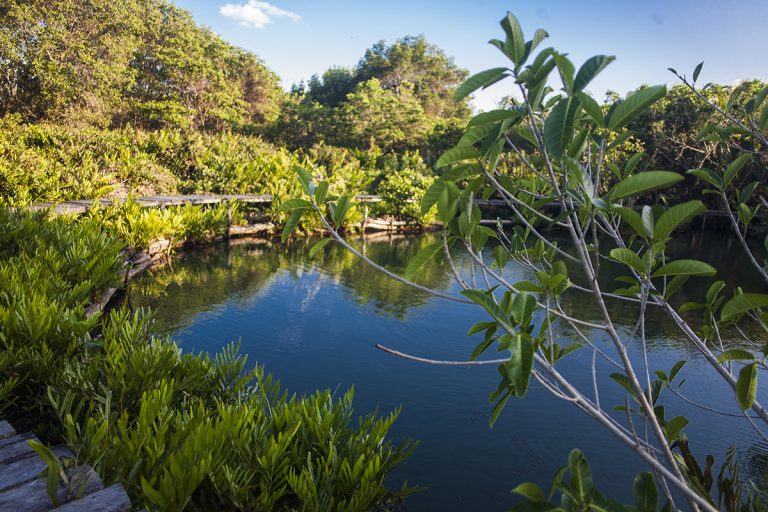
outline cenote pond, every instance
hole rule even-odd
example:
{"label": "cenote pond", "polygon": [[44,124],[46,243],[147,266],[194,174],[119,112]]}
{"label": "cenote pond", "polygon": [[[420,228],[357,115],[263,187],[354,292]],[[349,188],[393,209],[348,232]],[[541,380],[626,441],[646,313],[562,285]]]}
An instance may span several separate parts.
{"label": "cenote pond", "polygon": [[[511,401],[495,426],[490,429],[488,396],[498,383],[496,367],[452,367],[430,366],[395,358],[374,348],[375,342],[417,355],[442,359],[465,360],[479,340],[466,337],[467,328],[485,317],[479,308],[432,298],[381,275],[339,247],[331,246],[314,260],[307,255],[312,242],[299,240],[284,245],[274,241],[250,241],[185,252],[167,265],[153,270],[134,283],[127,299],[132,307],[150,306],[156,310],[156,333],[172,335],[186,351],[214,351],[237,339],[250,361],[263,364],[292,392],[303,393],[319,388],[346,389],[354,384],[356,411],[403,409],[393,431],[394,438],[413,437],[421,442],[413,457],[393,475],[391,485],[396,488],[403,479],[429,488],[408,500],[406,508],[411,511],[508,510],[516,499],[508,491],[522,481],[532,480],[547,486],[574,446],[582,449],[589,458],[597,484],[612,498],[630,500],[635,473],[646,469],[635,456],[574,407],[554,398],[534,383],[525,400]],[[687,433],[697,456],[713,453],[719,465],[730,445],[738,447],[743,475],[762,483],[768,464],[768,446],[747,424],[726,387],[667,318],[651,310],[648,323],[651,367],[667,370],[679,359],[691,359],[684,370],[686,396],[695,401],[717,403],[722,414],[707,413],[669,394],[665,404],[692,420]],[[706,260],[747,291],[763,291],[734,239],[709,233],[690,233],[674,241],[673,253]],[[384,235],[354,241],[372,259],[399,273],[410,259],[430,238],[431,234],[410,237]],[[591,389],[592,352],[582,349],[563,361],[563,372],[584,389]],[[421,283],[446,291],[458,292],[445,267],[433,263],[421,276]],[[568,294],[567,306],[585,318],[598,318],[588,295]],[[605,381],[601,402],[612,405],[620,403],[621,390],[607,379],[611,369],[598,365],[599,377]],[[636,321],[636,305],[623,303],[611,305],[626,330]],[[709,282],[701,279],[681,292],[690,300],[699,299]],[[504,273],[514,279],[526,278],[523,270],[511,263]],[[469,273],[469,258],[457,255],[462,272]],[[608,282],[619,270],[605,266],[603,278]],[[758,396],[768,390],[763,380]],[[564,339],[572,335],[562,329]]]}

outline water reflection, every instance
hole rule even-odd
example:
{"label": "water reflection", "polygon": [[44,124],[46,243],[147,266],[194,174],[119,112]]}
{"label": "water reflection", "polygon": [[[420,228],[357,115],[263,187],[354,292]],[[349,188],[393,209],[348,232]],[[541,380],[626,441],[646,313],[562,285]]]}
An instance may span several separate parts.
{"label": "water reflection", "polygon": [[[175,335],[185,349],[214,351],[230,341],[242,339],[242,349],[277,375],[293,391],[356,386],[358,411],[404,406],[394,435],[415,437],[422,443],[413,458],[393,478],[432,487],[409,502],[409,510],[507,510],[512,500],[508,490],[521,481],[534,480],[546,486],[571,449],[578,446],[590,457],[597,482],[615,499],[629,499],[634,474],[646,469],[637,458],[568,404],[558,401],[534,385],[526,400],[511,402],[494,429],[488,429],[488,393],[497,385],[496,369],[427,367],[386,356],[371,347],[376,341],[412,353],[447,359],[465,359],[480,339],[466,339],[466,330],[484,315],[476,308],[435,299],[385,277],[333,244],[314,260],[307,258],[312,241],[299,240],[284,245],[274,241],[253,241],[231,247],[216,246],[185,253],[163,268],[156,268],[133,284],[129,299],[133,306],[151,305],[157,311],[158,331]],[[650,309],[647,333],[651,367],[668,370],[678,359],[691,359],[684,371],[686,397],[695,402],[716,403],[725,415],[711,414],[670,395],[664,404],[691,419],[688,434],[697,457],[715,454],[718,467],[730,445],[738,446],[743,473],[758,482],[767,471],[768,448],[739,416],[733,396],[666,315]],[[721,270],[720,276],[754,292],[765,291],[749,270],[748,263],[727,236],[693,233],[672,243],[672,253],[678,257],[695,255]],[[427,235],[412,237],[384,237],[354,241],[357,248],[387,268],[401,274],[410,258],[435,238]],[[591,390],[591,353],[580,350],[563,363],[561,370],[581,389]],[[584,319],[601,320],[590,295],[571,290],[563,299],[565,309]],[[445,265],[429,264],[419,278],[423,284],[450,293],[459,293]],[[604,390],[600,400],[606,408],[622,402],[622,392],[607,377],[614,370],[599,361],[597,371]],[[624,332],[631,330],[639,312],[636,304],[611,300],[610,307]],[[694,278],[680,293],[679,301],[700,301],[711,280]],[[601,266],[600,280],[610,290],[623,269],[607,262]],[[503,271],[510,282],[532,277],[512,263]],[[470,258],[459,253],[456,265],[470,277]],[[557,325],[557,335],[566,342],[574,336],[566,326]],[[594,343],[609,343],[598,331],[589,333]],[[631,346],[631,356],[640,361],[639,347]],[[759,395],[768,392],[768,383],[761,381]]]}

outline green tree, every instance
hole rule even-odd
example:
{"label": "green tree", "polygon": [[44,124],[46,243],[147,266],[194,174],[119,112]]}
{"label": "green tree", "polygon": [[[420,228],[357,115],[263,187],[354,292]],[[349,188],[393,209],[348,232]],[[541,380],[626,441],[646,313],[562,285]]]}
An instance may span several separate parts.
{"label": "green tree", "polygon": [[350,141],[353,146],[372,149],[377,147],[387,150],[401,150],[407,147],[413,140],[422,140],[431,129],[431,122],[410,87],[404,85],[398,92],[384,89],[378,79],[373,78],[360,84],[348,97],[343,106],[343,122],[349,128]]}

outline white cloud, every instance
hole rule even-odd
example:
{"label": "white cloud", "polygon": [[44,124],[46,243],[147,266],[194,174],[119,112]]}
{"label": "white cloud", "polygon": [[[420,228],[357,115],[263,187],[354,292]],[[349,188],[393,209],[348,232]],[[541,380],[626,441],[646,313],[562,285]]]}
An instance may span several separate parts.
{"label": "white cloud", "polygon": [[272,18],[284,17],[297,21],[301,17],[297,14],[280,8],[274,5],[264,1],[254,0],[249,0],[244,4],[233,4],[229,3],[220,7],[219,12],[223,16],[238,22],[239,25],[248,27],[263,28],[268,24],[272,22]]}

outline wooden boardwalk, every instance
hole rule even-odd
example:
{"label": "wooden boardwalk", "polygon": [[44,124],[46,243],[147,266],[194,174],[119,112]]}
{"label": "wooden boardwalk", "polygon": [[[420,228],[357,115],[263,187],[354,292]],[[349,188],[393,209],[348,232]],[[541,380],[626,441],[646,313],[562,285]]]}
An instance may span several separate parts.
{"label": "wooden boardwalk", "polygon": [[[101,511],[106,512],[122,512],[131,510],[130,500],[122,486],[118,484],[105,487],[92,467],[86,465],[74,466],[67,469],[69,486],[60,481],[57,493],[59,504],[55,505],[47,492],[46,480],[42,475],[47,465],[28,444],[29,440],[39,441],[32,433],[17,434],[11,425],[5,421],[0,421],[0,512],[42,512],[46,511],[69,512]],[[53,448],[54,453],[61,459],[74,459],[72,453],[64,446]]]}
{"label": "wooden boardwalk", "polygon": [[[135,201],[143,207],[161,208],[186,204],[199,205],[217,204],[234,201],[251,204],[271,204],[273,200],[272,195],[222,195],[204,194],[206,195],[152,196],[139,197]],[[74,200],[55,203],[51,202],[39,203],[28,206],[27,209],[35,211],[49,209],[57,214],[85,214],[94,204],[105,206],[118,202],[123,202],[127,199],[109,199],[103,198],[96,200]]]}

